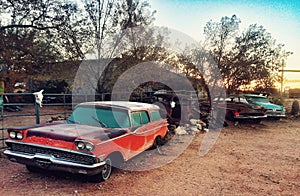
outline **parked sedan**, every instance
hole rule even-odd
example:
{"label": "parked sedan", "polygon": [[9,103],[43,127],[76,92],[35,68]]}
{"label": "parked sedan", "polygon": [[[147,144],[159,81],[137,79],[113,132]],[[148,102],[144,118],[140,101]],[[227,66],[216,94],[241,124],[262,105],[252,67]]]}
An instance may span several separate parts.
{"label": "parked sedan", "polygon": [[87,175],[93,181],[97,182],[106,180],[111,176],[112,166],[118,166],[122,161],[126,161],[139,154],[152,146],[157,146],[168,131],[166,120],[161,118],[159,111],[159,107],[151,104],[131,102],[88,102],[77,105],[71,116],[66,121],[28,127],[12,128],[7,130],[9,137],[6,143],[9,149],[4,152],[11,161],[25,164],[29,171],[34,171],[38,169],[60,171],[83,174]]}
{"label": "parked sedan", "polygon": [[267,116],[272,118],[279,119],[285,117],[286,117],[286,110],[284,106],[277,105],[270,102],[268,98],[265,96],[253,94],[245,94],[243,95],[247,100],[248,102],[256,104],[265,108]]}
{"label": "parked sedan", "polygon": [[218,102],[217,107],[222,108],[226,108],[226,119],[232,121],[236,122],[249,120],[257,122],[259,122],[267,117],[266,113],[264,108],[255,104],[250,103],[242,96],[229,96],[231,97],[224,99],[226,100],[222,102]]}

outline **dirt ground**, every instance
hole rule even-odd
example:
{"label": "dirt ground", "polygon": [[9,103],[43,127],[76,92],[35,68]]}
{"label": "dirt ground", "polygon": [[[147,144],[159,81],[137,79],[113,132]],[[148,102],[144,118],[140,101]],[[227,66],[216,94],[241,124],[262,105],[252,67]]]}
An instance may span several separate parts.
{"label": "dirt ground", "polygon": [[[198,133],[194,135],[186,135],[176,136],[166,145],[162,149],[163,155],[154,151],[146,151],[123,165],[123,169],[116,169],[108,181],[101,183],[88,183],[83,176],[60,173],[31,173],[22,165],[8,161],[4,155],[0,153],[0,195],[256,195],[300,195],[300,118],[289,119],[278,121],[265,120],[260,124],[242,124],[238,126],[231,125],[222,129],[217,140],[208,153],[203,156],[199,156],[199,149],[208,133]],[[158,168],[157,163],[167,163]],[[152,166],[157,168],[149,170],[144,169]],[[138,168],[145,171],[131,171]]]}

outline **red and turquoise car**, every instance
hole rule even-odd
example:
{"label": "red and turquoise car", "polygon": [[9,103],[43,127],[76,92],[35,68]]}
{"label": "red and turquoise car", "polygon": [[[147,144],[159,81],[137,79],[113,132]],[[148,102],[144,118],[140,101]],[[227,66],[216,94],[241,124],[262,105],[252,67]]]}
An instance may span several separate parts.
{"label": "red and turquoise car", "polygon": [[268,98],[268,97],[262,95],[252,94],[243,94],[243,95],[247,100],[247,101],[251,103],[256,104],[266,109],[266,111],[267,117],[271,118],[278,119],[286,117],[286,110],[284,106],[278,105],[270,102]]}

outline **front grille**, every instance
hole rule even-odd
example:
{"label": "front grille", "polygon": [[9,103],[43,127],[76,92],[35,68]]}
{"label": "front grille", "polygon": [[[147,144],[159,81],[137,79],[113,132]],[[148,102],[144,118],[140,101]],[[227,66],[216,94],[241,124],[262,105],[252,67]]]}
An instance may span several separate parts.
{"label": "front grille", "polygon": [[275,111],[271,109],[269,109],[265,112],[268,114],[279,114],[283,113],[282,110],[275,110]]}
{"label": "front grille", "polygon": [[35,146],[26,144],[10,143],[12,144],[8,146],[10,146],[12,151],[20,152],[34,155],[35,154],[40,154],[51,155],[56,158],[62,160],[67,161],[84,164],[91,165],[95,163],[96,161],[95,157],[91,155],[75,153],[76,152],[70,152],[57,149],[47,148],[48,147]]}
{"label": "front grille", "polygon": [[259,112],[261,113],[249,113],[249,116],[264,116],[266,114]]}

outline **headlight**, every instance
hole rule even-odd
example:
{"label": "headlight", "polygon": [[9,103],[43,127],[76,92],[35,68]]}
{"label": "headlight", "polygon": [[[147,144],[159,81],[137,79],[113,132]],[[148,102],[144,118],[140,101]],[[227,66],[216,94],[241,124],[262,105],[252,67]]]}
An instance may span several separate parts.
{"label": "headlight", "polygon": [[78,150],[84,150],[85,148],[85,144],[82,142],[78,142],[77,145]]}
{"label": "headlight", "polygon": [[91,151],[94,149],[94,145],[90,143],[86,143],[85,148],[86,146],[86,150]]}
{"label": "headlight", "polygon": [[91,143],[87,141],[75,141],[76,148],[81,151],[86,151],[88,152],[93,150],[94,149],[94,145]]}
{"label": "headlight", "polygon": [[9,135],[11,139],[15,139],[22,140],[23,138],[23,133],[21,132],[10,131],[9,134]]}
{"label": "headlight", "polygon": [[9,133],[10,138],[15,139],[16,137],[16,132],[13,132],[13,131]]}
{"label": "headlight", "polygon": [[19,132],[18,132],[16,136],[17,139],[22,140],[23,138],[23,134]]}

